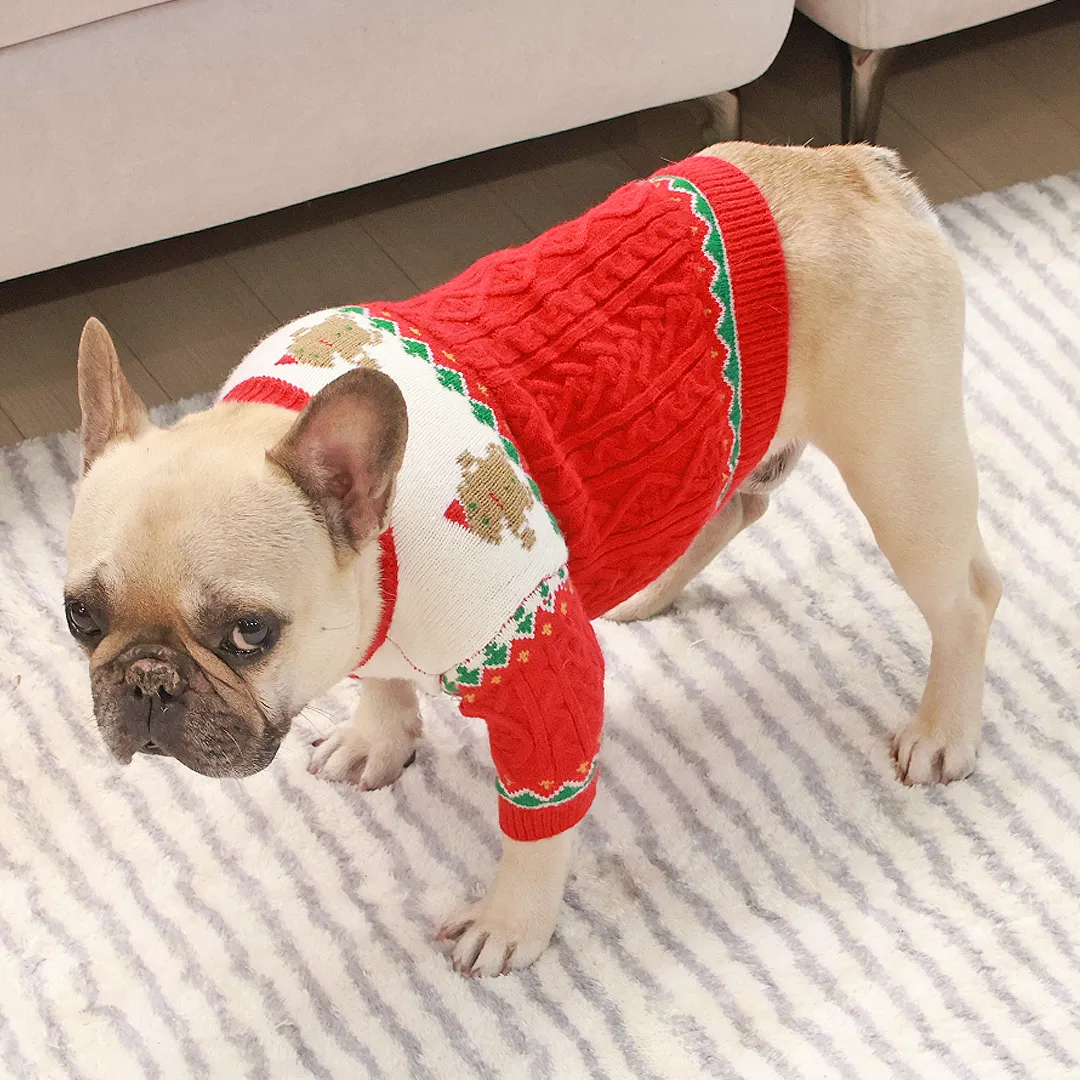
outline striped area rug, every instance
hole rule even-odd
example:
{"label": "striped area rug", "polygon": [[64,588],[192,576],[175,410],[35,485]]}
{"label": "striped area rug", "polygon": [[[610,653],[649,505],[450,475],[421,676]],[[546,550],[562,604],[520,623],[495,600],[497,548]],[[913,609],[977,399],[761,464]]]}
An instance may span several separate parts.
{"label": "striped area rug", "polygon": [[307,776],[308,742],[346,714],[347,690],[308,710],[271,769],[243,783],[206,780],[158,758],[119,768],[108,759],[92,726],[86,672],[62,625],[59,599],[77,445],[71,436],[28,443],[1,455],[0,495],[0,1068],[9,1078],[542,1078],[709,1077],[878,1080],[1080,1076],[1080,174],[965,200],[941,212],[970,282],[967,406],[982,480],[984,535],[1008,583],[991,644],[985,739],[976,776],[943,790],[906,790],[893,779],[888,735],[914,708],[927,671],[928,636],[827,462],[809,455],[764,518],[692,586],[673,613],[644,625],[600,629],[611,672],[604,771],[552,949],[524,975],[470,982],[453,974],[430,940],[443,914],[491,875],[498,847],[493,776],[482,730],[438,700],[424,706],[429,742],[395,789],[368,795]]}

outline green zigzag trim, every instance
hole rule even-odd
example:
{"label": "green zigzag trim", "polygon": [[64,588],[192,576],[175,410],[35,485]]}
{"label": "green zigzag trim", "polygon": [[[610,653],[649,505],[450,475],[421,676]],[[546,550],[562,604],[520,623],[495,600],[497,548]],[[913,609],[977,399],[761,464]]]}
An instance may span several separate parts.
{"label": "green zigzag trim", "polygon": [[571,800],[587,789],[595,777],[598,763],[594,760],[586,777],[580,782],[566,782],[556,791],[549,795],[543,795],[529,789],[523,789],[510,793],[499,778],[497,781],[497,789],[500,796],[515,806],[524,809],[540,809],[561,804]]}
{"label": "green zigzag trim", "polygon": [[367,308],[360,306],[348,306],[337,309],[343,313],[359,314],[368,319],[373,327],[398,337],[406,353],[423,358],[433,366],[438,380],[446,388],[461,395],[467,400],[476,419],[492,429],[499,437],[502,447],[511,461],[521,469],[535,498],[543,507],[557,535],[562,536],[561,530],[554,516],[544,504],[537,485],[525,471],[519,453],[511,440],[501,433],[493,410],[486,404],[471,395],[465,378],[460,372],[437,362],[429,345],[421,339],[413,338],[405,335],[396,321],[387,318],[371,315]]}
{"label": "green zigzag trim", "polygon": [[666,183],[670,190],[689,194],[691,211],[707,226],[701,249],[716,269],[709,288],[719,307],[719,317],[713,332],[729,354],[723,369],[723,376],[733,392],[728,418],[733,434],[728,480],[719,498],[718,503],[727,497],[741,454],[741,437],[742,403],[741,397],[742,373],[729,263],[721,229],[709,201],[701,190],[687,178],[671,175],[649,177],[649,182]]}
{"label": "green zigzag trim", "polygon": [[492,641],[477,653],[441,677],[442,688],[446,693],[457,694],[464,688],[479,687],[487,670],[505,668],[509,665],[513,641],[535,639],[538,612],[554,613],[556,595],[569,574],[565,565],[542,581],[522,602]]}

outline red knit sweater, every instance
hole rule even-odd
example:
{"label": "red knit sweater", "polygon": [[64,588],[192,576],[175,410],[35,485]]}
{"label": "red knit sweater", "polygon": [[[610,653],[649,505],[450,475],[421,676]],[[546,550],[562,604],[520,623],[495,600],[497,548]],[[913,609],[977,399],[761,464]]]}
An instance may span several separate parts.
{"label": "red knit sweater", "polygon": [[[721,503],[760,462],[777,428],[787,377],[788,304],[783,256],[775,224],[763,197],[745,173],[714,157],[696,156],[619,189],[598,207],[524,245],[487,256],[446,284],[405,302],[369,307],[420,331],[427,342],[475,385],[487,387],[492,407],[521,453],[568,542],[570,574],[592,619],[647,585],[680,555]],[[695,210],[696,195],[661,178],[685,177],[708,202]]]}
{"label": "red knit sweater", "polygon": [[[495,640],[442,676],[442,687],[459,697],[462,712],[486,720],[499,780],[501,826],[515,840],[541,839],[578,822],[593,801],[603,710],[603,658],[589,622],[651,582],[684,552],[696,534],[760,461],[775,434],[786,388],[788,303],[782,247],[771,213],[756,186],[742,172],[716,158],[697,156],[619,189],[600,206],[521,247],[491,254],[448,283],[409,301],[348,309],[433,363],[513,449],[567,542],[568,568],[546,578],[526,597],[507,597],[506,624]],[[309,394],[275,377],[246,377],[241,364],[225,400],[262,400],[301,409]],[[397,572],[390,535],[383,536],[383,621],[369,658],[385,645],[397,647],[409,663],[408,646],[390,636]],[[454,503],[440,517],[468,529],[464,508]],[[296,371],[297,357],[284,355],[274,370]]]}

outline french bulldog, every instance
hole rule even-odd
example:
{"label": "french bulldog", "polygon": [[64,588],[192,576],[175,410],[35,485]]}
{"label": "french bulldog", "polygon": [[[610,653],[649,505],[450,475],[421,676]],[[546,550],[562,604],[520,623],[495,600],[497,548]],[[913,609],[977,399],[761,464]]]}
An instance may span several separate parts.
{"label": "french bulldog", "polygon": [[725,143],[618,192],[595,213],[509,253],[500,253],[414,303],[336,309],[297,320],[260,344],[230,379],[219,403],[164,430],[155,426],[123,375],[110,336],[96,319],[85,324],[78,359],[84,465],[70,528],[65,601],[69,630],[88,655],[94,712],[106,745],[123,764],[139,754],[168,755],[205,776],[244,777],[268,766],[298,713],[342,679],[359,673],[356,716],[313,750],[311,773],[373,789],[395,781],[420,739],[417,690],[454,693],[464,712],[487,719],[498,777],[505,851],[486,895],[450,916],[437,936],[461,973],[495,975],[528,965],[551,938],[572,856],[571,836],[596,787],[603,667],[590,619],[642,620],[663,611],[728,542],[766,511],[770,492],[790,474],[807,443],[833,460],[899,580],[932,631],[929,676],[920,705],[892,744],[898,778],[909,785],[951,782],[973,770],[979,740],[986,643],[1002,584],[979,535],[977,480],[960,398],[965,296],[957,263],[924,198],[892,152],[866,146],[809,149]]}

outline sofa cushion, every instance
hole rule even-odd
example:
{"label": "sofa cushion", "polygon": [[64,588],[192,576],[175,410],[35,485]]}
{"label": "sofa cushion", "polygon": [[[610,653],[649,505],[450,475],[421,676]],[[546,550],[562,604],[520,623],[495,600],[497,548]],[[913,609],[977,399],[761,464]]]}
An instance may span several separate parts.
{"label": "sofa cushion", "polygon": [[173,1],[169,0],[40,0],[36,3],[13,3],[0,5],[0,48],[91,23],[118,14]]}
{"label": "sofa cushion", "polygon": [[798,9],[847,44],[866,49],[877,49],[905,45],[953,32],[1039,6],[1051,0],[796,0]]}

